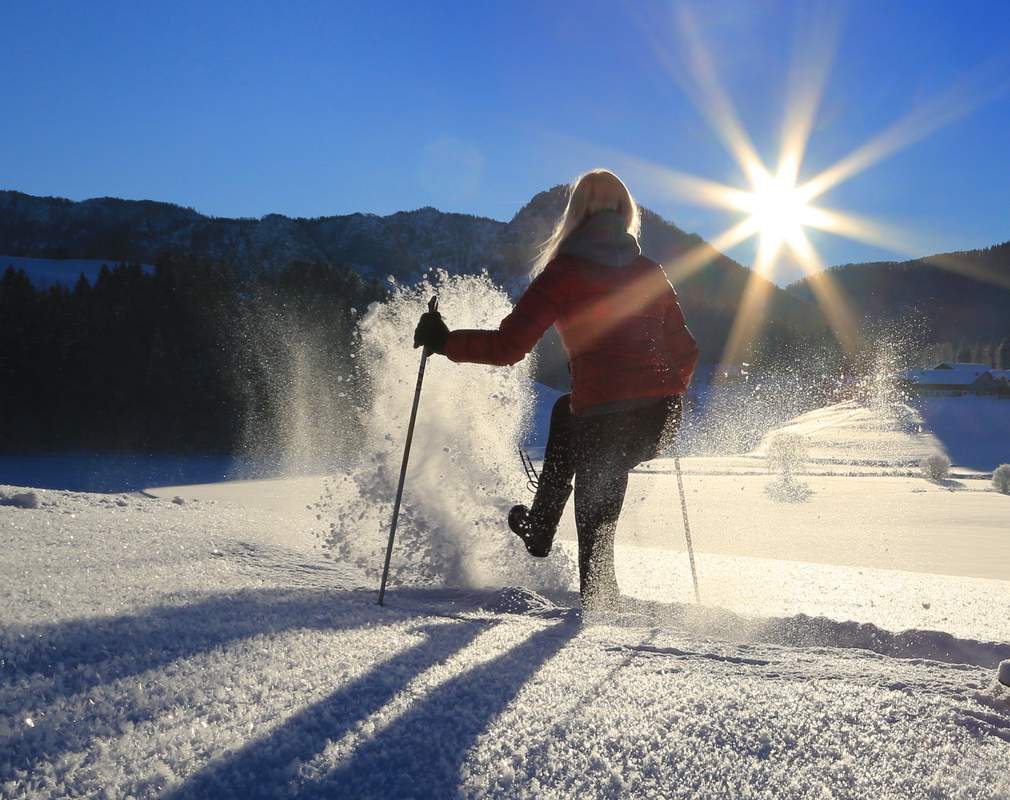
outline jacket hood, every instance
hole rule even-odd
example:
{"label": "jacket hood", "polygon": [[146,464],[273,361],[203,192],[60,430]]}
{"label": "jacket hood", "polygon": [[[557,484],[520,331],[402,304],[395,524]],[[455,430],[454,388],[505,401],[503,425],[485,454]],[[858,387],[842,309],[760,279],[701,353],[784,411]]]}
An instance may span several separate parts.
{"label": "jacket hood", "polygon": [[608,210],[599,212],[591,216],[563,242],[558,251],[559,255],[567,255],[581,258],[610,267],[622,267],[641,255],[641,249],[636,238],[627,231],[623,216],[615,211]]}

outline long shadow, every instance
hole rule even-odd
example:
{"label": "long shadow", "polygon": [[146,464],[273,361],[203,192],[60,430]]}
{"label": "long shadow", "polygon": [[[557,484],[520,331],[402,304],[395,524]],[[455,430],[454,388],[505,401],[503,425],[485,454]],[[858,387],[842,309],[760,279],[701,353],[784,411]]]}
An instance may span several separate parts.
{"label": "long shadow", "polygon": [[248,744],[232,755],[213,761],[178,788],[164,796],[173,800],[185,798],[241,798],[290,796],[299,779],[294,769],[322,751],[329,742],[338,740],[356,725],[378,711],[404,689],[411,679],[438,663],[443,662],[472,642],[486,627],[478,624],[462,622],[447,622],[420,629],[427,635],[424,641],[376,665],[371,671],[320,701],[303,709],[264,737]]}
{"label": "long shadow", "polygon": [[[1010,657],[1010,642],[977,640],[959,637],[945,631],[912,629],[894,632],[867,622],[847,621],[803,614],[779,617],[759,617],[713,606],[658,601],[622,596],[619,605],[607,612],[590,617],[589,624],[602,624],[625,628],[658,630],[724,640],[731,644],[770,644],[801,647],[828,647],[865,650],[898,659],[925,659],[945,663],[994,668]],[[544,608],[515,606],[505,590],[488,594],[471,607],[465,606],[461,610],[482,610],[502,614],[516,613],[545,621],[581,621],[577,592],[549,592],[544,595],[553,604]],[[425,597],[436,598],[444,603],[449,596],[444,592],[436,593],[420,589],[415,596],[401,591],[412,612],[425,613]],[[705,654],[684,652],[689,657],[710,658]],[[727,660],[726,656],[717,656],[717,660]]]}
{"label": "long shadow", "polygon": [[390,700],[411,677],[467,645],[479,630],[474,624],[449,624],[431,627],[428,641],[400,654],[362,678],[294,716],[267,737],[249,745],[228,759],[210,764],[168,797],[172,800],[207,797],[228,798],[295,796],[300,798],[447,797],[457,794],[460,766],[480,734],[485,731],[535,673],[580,630],[578,625],[557,623],[540,630],[499,657],[452,678],[412,705],[407,711],[362,746],[343,765],[317,779],[295,774],[294,767],[319,753],[328,741],[336,740]]}
{"label": "long shadow", "polygon": [[458,794],[461,767],[471,748],[539,669],[582,629],[577,624],[557,623],[541,630],[495,659],[461,674],[442,684],[374,738],[359,748],[350,760],[326,776],[299,796],[329,798],[453,797]]}
{"label": "long shadow", "polygon": [[[82,699],[79,719],[65,711],[94,688],[164,667],[176,660],[190,657],[254,636],[299,629],[341,630],[367,626],[389,619],[389,615],[374,604],[374,593],[271,589],[242,591],[210,597],[191,604],[153,607],[138,614],[74,620],[47,625],[6,627],[0,630],[0,708],[3,716],[12,716],[19,708],[31,713],[32,724],[8,724],[6,735],[0,735],[0,752],[12,767],[23,769],[66,752],[85,749],[97,734],[93,729],[100,719]],[[123,721],[135,724],[153,717],[159,710],[149,703],[126,700],[119,713]]]}
{"label": "long shadow", "polygon": [[[336,630],[367,625],[382,614],[369,593],[326,590],[271,589],[239,591],[212,596],[193,603],[152,607],[136,614],[70,620],[53,624],[8,626],[0,630],[0,681],[6,684],[23,677],[59,674],[64,693],[82,691],[238,640],[265,633],[272,633],[298,628]],[[101,664],[100,673],[90,667]]]}

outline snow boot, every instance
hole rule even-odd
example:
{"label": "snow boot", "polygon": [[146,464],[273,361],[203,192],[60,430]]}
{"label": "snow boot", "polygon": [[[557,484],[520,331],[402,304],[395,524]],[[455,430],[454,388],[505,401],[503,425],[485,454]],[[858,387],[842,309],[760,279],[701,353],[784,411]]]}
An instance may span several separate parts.
{"label": "snow boot", "polygon": [[550,546],[544,547],[540,541],[534,540],[534,535],[529,519],[530,510],[527,506],[519,504],[512,507],[508,515],[508,526],[523,542],[528,552],[535,557],[545,557],[549,554]]}
{"label": "snow boot", "polygon": [[547,492],[539,491],[534,499],[532,508],[522,505],[513,506],[508,515],[509,528],[522,540],[528,552],[538,558],[546,557],[550,552],[558,524],[568,499],[572,492],[572,487],[569,483],[560,491],[549,497]]}

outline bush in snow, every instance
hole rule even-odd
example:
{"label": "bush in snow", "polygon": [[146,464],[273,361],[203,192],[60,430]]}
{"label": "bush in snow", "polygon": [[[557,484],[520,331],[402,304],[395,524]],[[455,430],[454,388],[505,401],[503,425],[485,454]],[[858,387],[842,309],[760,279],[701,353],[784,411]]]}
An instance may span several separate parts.
{"label": "bush in snow", "polygon": [[769,470],[779,473],[779,477],[766,486],[766,494],[774,500],[781,502],[803,502],[813,493],[806,483],[795,480],[794,475],[804,468],[807,458],[807,445],[803,437],[797,434],[777,434],[769,443],[766,453],[766,458]]}
{"label": "bush in snow", "polygon": [[7,495],[0,494],[0,505],[11,506],[24,509],[35,509],[39,508],[39,500],[37,495],[33,492],[28,492],[19,494]]}
{"label": "bush in snow", "polygon": [[920,468],[923,474],[927,479],[937,481],[944,479],[949,473],[951,463],[949,459],[946,455],[937,453],[929,456],[920,461]]}
{"label": "bush in snow", "polygon": [[777,472],[786,480],[790,480],[792,475],[802,470],[805,465],[807,457],[807,447],[805,439],[797,434],[784,433],[776,435],[769,443],[766,454],[766,458],[769,470]]}
{"label": "bush in snow", "polygon": [[993,487],[999,492],[1006,494],[1010,494],[1010,464],[1002,464],[993,472],[992,479]]}

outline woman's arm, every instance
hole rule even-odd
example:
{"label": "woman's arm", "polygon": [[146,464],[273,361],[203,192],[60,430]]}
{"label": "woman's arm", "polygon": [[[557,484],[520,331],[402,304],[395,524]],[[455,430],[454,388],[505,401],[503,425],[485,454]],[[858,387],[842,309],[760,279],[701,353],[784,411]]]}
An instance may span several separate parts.
{"label": "woman's arm", "polygon": [[553,272],[549,266],[534,280],[519,299],[514,309],[500,324],[498,330],[454,330],[449,333],[445,345],[444,354],[454,362],[478,363],[501,366],[515,364],[528,354],[543,334],[559,316],[554,292],[555,282]]}
{"label": "woman's arm", "polygon": [[668,300],[664,325],[664,337],[667,351],[671,356],[672,367],[678,376],[685,389],[689,386],[699,358],[699,350],[696,341],[687,326],[685,318],[675,291],[671,289],[671,293]]}

